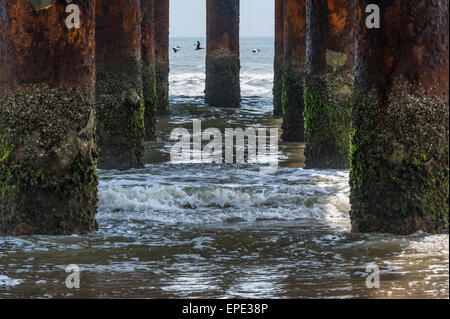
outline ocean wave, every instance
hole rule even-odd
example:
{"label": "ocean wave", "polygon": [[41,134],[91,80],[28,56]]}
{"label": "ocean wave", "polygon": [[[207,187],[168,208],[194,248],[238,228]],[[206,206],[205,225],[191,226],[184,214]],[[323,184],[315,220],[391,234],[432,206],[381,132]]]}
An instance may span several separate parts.
{"label": "ocean wave", "polygon": [[247,208],[251,206],[259,206],[268,202],[263,193],[250,194],[243,191],[223,188],[200,188],[196,190],[177,186],[158,185],[154,185],[149,187],[144,187],[140,186],[127,188],[119,187],[108,188],[101,193],[99,204],[101,208],[121,208],[127,210],[144,210],[146,209],[168,211],[182,211],[188,208],[197,209],[209,207],[219,207],[224,208],[228,207],[241,208]]}
{"label": "ocean wave", "polygon": [[317,183],[306,183],[283,185],[247,186],[220,185],[208,184],[204,185],[194,184],[184,186],[179,184],[173,185],[156,184],[145,186],[118,185],[99,188],[99,219],[125,219],[146,220],[171,223],[207,223],[222,222],[231,220],[252,221],[267,219],[289,220],[298,219],[314,219],[322,221],[333,220],[348,220],[349,203],[348,196],[348,187],[345,182],[329,180],[327,184],[324,180],[318,180]]}
{"label": "ocean wave", "polygon": [[[185,73],[183,74],[170,74],[169,78],[170,90],[170,94],[173,96],[180,96],[193,97],[202,96],[204,93],[205,79],[206,77],[204,73]],[[245,73],[240,75],[241,89],[242,96],[272,97],[273,74],[249,74]]]}

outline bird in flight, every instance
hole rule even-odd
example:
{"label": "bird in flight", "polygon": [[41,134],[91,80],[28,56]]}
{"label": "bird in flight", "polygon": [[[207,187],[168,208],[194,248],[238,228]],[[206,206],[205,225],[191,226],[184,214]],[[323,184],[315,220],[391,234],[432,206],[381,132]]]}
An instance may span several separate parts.
{"label": "bird in flight", "polygon": [[195,50],[200,50],[205,49],[201,47],[201,45],[200,41],[197,41],[196,45],[195,46]]}

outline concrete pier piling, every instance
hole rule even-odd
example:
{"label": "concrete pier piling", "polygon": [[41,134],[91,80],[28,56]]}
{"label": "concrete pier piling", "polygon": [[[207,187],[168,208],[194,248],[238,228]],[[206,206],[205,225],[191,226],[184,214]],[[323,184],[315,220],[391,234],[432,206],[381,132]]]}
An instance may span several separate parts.
{"label": "concrete pier piling", "polygon": [[306,75],[304,96],[305,100],[305,110],[304,114],[305,126],[305,138],[306,146],[305,150],[306,166],[310,168],[349,168],[349,143],[351,108],[354,79],[354,25],[353,2],[349,0],[331,0],[327,1],[315,0],[307,0],[307,34]]}
{"label": "concrete pier piling", "polygon": [[143,92],[145,111],[144,115],[145,133],[145,140],[154,140],[156,137],[156,122],[155,118],[157,107],[157,97],[155,59],[155,33],[154,10],[154,6],[155,0],[141,0],[141,7],[142,23],[141,28],[142,36],[141,40],[142,52],[142,70]]}
{"label": "concrete pier piling", "polygon": [[275,0],[275,30],[274,71],[273,101],[274,105],[274,115],[282,115],[282,85],[283,77],[284,45],[284,0]]}
{"label": "concrete pier piling", "polygon": [[156,111],[157,116],[169,114],[169,72],[170,68],[169,63],[169,0],[154,0],[155,46],[155,59],[156,81],[157,106]]}
{"label": "concrete pier piling", "polygon": [[145,131],[144,122],[144,107],[141,58],[141,27],[140,0],[96,0],[96,64],[97,73],[96,88],[98,148],[100,157],[98,167],[106,169],[126,169],[134,167],[142,167],[144,150],[143,145]]}
{"label": "concrete pier piling", "polygon": [[[94,1],[84,1],[80,16],[79,28],[68,28],[65,22],[68,15],[65,3],[59,2],[42,11],[34,11],[30,1],[20,0],[0,1],[0,232],[14,235],[83,233],[96,230],[97,177],[96,172],[94,86],[95,82],[94,43]],[[72,3],[79,4],[79,0]]]}
{"label": "concrete pier piling", "polygon": [[352,230],[364,232],[391,232],[401,234],[409,234],[420,230],[431,233],[448,232],[449,169],[448,162],[448,124],[449,106],[448,102],[449,56],[448,1],[416,0],[377,1],[380,9],[380,28],[368,28],[366,8],[371,1],[357,0],[355,93],[352,120],[351,160],[350,187]]}
{"label": "concrete pier piling", "polygon": [[212,106],[219,107],[239,107],[241,99],[240,90],[240,71],[239,38],[240,0],[207,0],[207,46],[206,69],[206,79],[205,98],[207,103]]}
{"label": "concrete pier piling", "polygon": [[300,142],[304,141],[304,121],[303,117],[304,105],[303,87],[305,71],[306,41],[306,0],[284,0],[284,68],[282,86],[283,131],[282,140],[290,142]]}

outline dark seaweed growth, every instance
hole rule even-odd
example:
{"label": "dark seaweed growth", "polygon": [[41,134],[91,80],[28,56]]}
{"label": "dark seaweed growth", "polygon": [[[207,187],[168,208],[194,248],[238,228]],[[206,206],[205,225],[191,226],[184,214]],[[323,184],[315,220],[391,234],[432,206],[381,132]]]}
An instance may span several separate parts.
{"label": "dark seaweed growth", "polygon": [[275,58],[274,67],[274,82],[273,91],[274,111],[274,115],[283,115],[282,100],[283,78],[283,62],[284,60],[282,56],[281,57],[277,57]]}
{"label": "dark seaweed growth", "polygon": [[240,89],[240,80],[239,76],[240,72],[240,57],[234,54],[213,54],[211,53],[207,55],[206,64],[206,81],[205,98],[207,103],[212,106],[219,107],[239,107],[241,102]]}
{"label": "dark seaweed growth", "polygon": [[157,99],[156,78],[154,65],[144,65],[142,74],[143,86],[144,108],[145,108],[144,113],[145,139],[146,140],[152,140],[156,139],[156,121]]}
{"label": "dark seaweed growth", "polygon": [[305,76],[304,69],[304,63],[300,64],[292,64],[287,65],[283,73],[282,107],[283,107],[283,127],[282,140],[289,142],[304,142],[304,120],[303,116],[304,108],[304,80]]}
{"label": "dark seaweed growth", "polygon": [[431,233],[448,232],[449,193],[449,121],[448,96],[435,96],[426,92],[412,89],[406,82],[398,81],[393,85],[385,107],[379,107],[376,93],[363,90],[356,92],[352,120],[351,147],[351,171],[350,175],[351,197],[351,218],[354,231],[367,232],[389,232],[401,234],[409,234],[420,230]]}
{"label": "dark seaweed growth", "polygon": [[304,113],[305,123],[305,132],[306,146],[305,150],[306,166],[309,168],[332,168],[336,169],[349,167],[349,146],[350,124],[351,109],[353,86],[353,76],[351,71],[336,71],[329,72],[321,76],[308,79],[305,86],[305,109]]}
{"label": "dark seaweed growth", "polygon": [[16,235],[35,234],[61,234],[84,233],[96,230],[98,225],[95,220],[97,196],[97,176],[96,171],[97,155],[95,151],[95,114],[93,100],[88,96],[83,96],[74,90],[66,88],[53,89],[35,87],[30,89],[7,93],[0,101],[0,232]]}
{"label": "dark seaweed growth", "polygon": [[143,143],[145,131],[144,124],[144,103],[140,73],[140,67],[139,62],[132,58],[119,62],[116,61],[114,65],[107,65],[97,66],[97,82],[96,86],[97,108],[97,112],[98,150],[100,155],[99,164],[99,168],[106,168],[125,169],[133,167],[143,167],[143,156],[144,152]]}
{"label": "dark seaweed growth", "polygon": [[169,114],[169,82],[168,78],[170,66],[169,68],[169,62],[167,61],[158,60],[155,64],[156,82],[156,104],[157,106],[156,111],[156,115],[160,116]]}

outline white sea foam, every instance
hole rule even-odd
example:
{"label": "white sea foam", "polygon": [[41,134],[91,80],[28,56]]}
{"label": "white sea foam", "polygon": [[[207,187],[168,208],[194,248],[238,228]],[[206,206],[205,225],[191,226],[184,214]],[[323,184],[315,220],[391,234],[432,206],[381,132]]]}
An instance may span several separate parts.
{"label": "white sea foam", "polygon": [[[99,200],[100,218],[149,220],[161,222],[204,223],[219,222],[235,219],[250,221],[262,219],[275,219],[290,220],[295,219],[340,220],[348,220],[348,209],[349,211],[347,172],[342,176],[334,176],[302,170],[290,170],[290,174],[281,174],[272,179],[265,177],[241,176],[242,181],[231,184],[197,180],[184,185],[176,182],[165,176],[164,184],[160,183],[144,186],[136,180],[134,185],[122,183],[118,185],[102,184],[99,190]],[[158,181],[158,175],[153,178]],[[171,171],[165,173],[170,176]],[[247,182],[253,181],[253,185]]]}
{"label": "white sea foam", "polygon": [[7,277],[8,276],[0,275],[0,287],[11,287],[19,285],[23,280],[19,279],[15,279]]}

